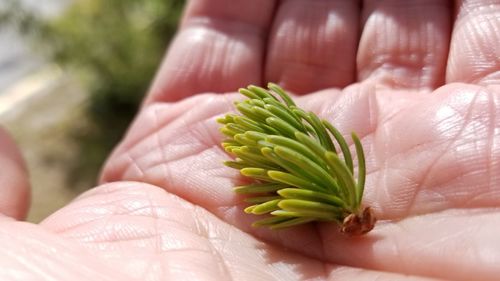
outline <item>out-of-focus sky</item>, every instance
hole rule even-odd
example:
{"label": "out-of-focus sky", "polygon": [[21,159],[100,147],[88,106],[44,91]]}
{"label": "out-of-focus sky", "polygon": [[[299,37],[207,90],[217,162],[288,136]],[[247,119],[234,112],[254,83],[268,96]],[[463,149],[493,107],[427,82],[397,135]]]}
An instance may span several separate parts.
{"label": "out-of-focus sky", "polygon": [[[23,38],[12,29],[3,27],[4,28],[0,28],[0,94],[11,85],[26,75],[34,71],[43,65],[43,61],[32,52]],[[72,0],[19,0],[27,8],[44,17],[52,17],[56,15],[69,4]],[[2,5],[0,1],[0,9]]]}

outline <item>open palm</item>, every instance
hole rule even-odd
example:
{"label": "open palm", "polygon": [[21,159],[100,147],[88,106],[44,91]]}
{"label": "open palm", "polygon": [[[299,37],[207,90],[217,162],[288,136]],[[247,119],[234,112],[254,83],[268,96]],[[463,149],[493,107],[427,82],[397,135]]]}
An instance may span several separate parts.
{"label": "open palm", "polygon": [[[86,193],[36,226],[18,221],[26,205],[21,187],[2,194],[0,209],[6,216],[0,219],[0,247],[5,254],[0,256],[0,276],[2,280],[183,280],[403,280],[410,279],[495,280],[500,273],[500,125],[500,54],[497,47],[500,24],[500,5],[485,1],[458,1],[455,10],[445,1],[364,1],[362,10],[356,1],[322,1],[318,0],[260,1],[197,0],[190,2],[180,31],[169,51],[141,111],[123,141],[115,150],[103,170],[102,185]],[[361,137],[367,157],[367,180],[364,203],[371,206],[380,221],[372,232],[362,237],[346,237],[333,224],[312,224],[280,231],[250,228],[255,216],[243,214],[244,202],[230,189],[241,180],[238,173],[220,165],[228,157],[219,146],[221,138],[215,118],[233,109],[232,101],[241,97],[230,92],[249,83],[260,84],[273,80],[296,94],[299,105],[327,119],[347,136],[353,130]],[[0,165],[10,171],[9,186],[25,186],[24,173],[17,156],[4,136],[4,156]]]}

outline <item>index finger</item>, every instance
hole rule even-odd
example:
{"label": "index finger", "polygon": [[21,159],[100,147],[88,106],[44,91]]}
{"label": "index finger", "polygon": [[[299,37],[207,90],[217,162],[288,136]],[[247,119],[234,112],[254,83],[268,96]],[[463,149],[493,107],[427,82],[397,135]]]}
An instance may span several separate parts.
{"label": "index finger", "polygon": [[180,29],[168,51],[153,83],[145,103],[147,104],[160,101],[175,101],[201,92],[224,92],[233,91],[242,85],[253,84],[261,84],[267,34],[274,10],[275,1],[263,0],[246,1],[242,0],[193,0],[188,3]]}

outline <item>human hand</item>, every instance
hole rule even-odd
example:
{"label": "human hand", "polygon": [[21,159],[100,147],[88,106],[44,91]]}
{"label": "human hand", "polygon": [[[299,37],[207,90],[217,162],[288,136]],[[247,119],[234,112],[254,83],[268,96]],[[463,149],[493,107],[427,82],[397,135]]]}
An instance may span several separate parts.
{"label": "human hand", "polygon": [[[5,254],[0,257],[0,279],[132,280],[136,279],[267,280],[333,279],[338,280],[413,280],[437,278],[460,280],[495,280],[499,274],[500,246],[497,241],[500,233],[500,106],[498,31],[500,27],[499,6],[482,1],[458,3],[456,13],[442,1],[366,1],[362,14],[356,1],[230,1],[192,0],[180,31],[135,122],[104,168],[102,182],[110,182],[84,194],[37,226],[5,218],[0,221],[0,246]],[[272,80],[301,96],[297,100],[301,106],[329,120],[343,133],[357,132],[366,150],[368,174],[364,199],[381,221],[371,233],[361,237],[345,237],[332,224],[314,224],[278,231],[249,227],[255,217],[241,212],[245,205],[230,189],[239,181],[238,173],[220,165],[227,157],[219,145],[221,138],[215,118],[233,109],[231,102],[239,96],[226,93],[251,83],[260,84]],[[16,155],[8,154],[3,165],[17,171],[18,185],[23,185],[23,170]],[[0,204],[2,213],[16,217],[22,216],[22,209]]]}

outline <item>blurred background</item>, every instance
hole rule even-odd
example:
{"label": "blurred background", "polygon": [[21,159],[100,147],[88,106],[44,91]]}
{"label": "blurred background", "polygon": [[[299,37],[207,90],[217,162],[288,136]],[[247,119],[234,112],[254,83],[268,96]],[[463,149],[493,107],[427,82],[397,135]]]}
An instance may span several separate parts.
{"label": "blurred background", "polygon": [[123,135],[151,81],[165,51],[175,32],[185,0],[0,0],[0,125],[7,129],[21,147],[31,175],[32,191],[32,205],[28,220],[38,222],[85,190],[95,185],[99,170],[110,151]]}

